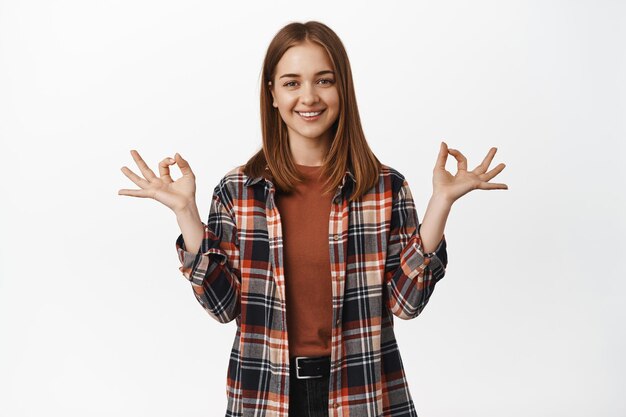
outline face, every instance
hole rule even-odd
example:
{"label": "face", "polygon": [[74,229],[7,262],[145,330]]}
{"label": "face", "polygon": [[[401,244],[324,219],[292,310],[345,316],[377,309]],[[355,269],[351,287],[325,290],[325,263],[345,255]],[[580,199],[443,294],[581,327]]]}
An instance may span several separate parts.
{"label": "face", "polygon": [[290,140],[332,140],[329,129],[336,120],[339,113],[339,96],[332,64],[326,50],[321,46],[315,43],[307,41],[288,49],[281,58],[277,65],[274,78],[270,87],[272,93],[274,107],[278,109],[283,120],[287,126]]}

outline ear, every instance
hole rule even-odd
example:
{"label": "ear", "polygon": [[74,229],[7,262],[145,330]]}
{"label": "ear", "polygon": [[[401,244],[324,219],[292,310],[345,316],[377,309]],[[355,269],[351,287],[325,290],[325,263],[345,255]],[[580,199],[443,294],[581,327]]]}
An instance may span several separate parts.
{"label": "ear", "polygon": [[272,81],[269,81],[268,83],[268,87],[272,95],[273,103],[273,107],[277,108],[278,107],[276,103],[276,99],[274,91],[274,87]]}

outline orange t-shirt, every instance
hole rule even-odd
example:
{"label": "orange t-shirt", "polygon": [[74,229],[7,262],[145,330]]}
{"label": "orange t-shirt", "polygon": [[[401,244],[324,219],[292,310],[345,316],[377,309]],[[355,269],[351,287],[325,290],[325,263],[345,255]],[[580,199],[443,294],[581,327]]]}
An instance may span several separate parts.
{"label": "orange t-shirt", "polygon": [[280,213],[283,237],[283,247],[289,356],[316,356],[331,355],[332,308],[332,294],[329,247],[329,220],[332,197],[331,193],[322,195],[323,182],[327,178],[317,178],[321,171],[321,166],[295,165],[306,177],[306,182],[297,185],[296,191],[289,194],[276,192],[276,205]]}

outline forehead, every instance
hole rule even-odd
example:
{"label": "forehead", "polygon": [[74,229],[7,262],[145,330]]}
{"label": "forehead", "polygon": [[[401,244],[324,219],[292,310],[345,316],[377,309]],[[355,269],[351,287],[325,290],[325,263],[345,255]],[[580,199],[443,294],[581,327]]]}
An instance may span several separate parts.
{"label": "forehead", "polygon": [[277,64],[276,71],[279,77],[282,73],[289,72],[305,75],[308,73],[314,73],[320,70],[327,69],[333,69],[332,63],[324,47],[314,42],[307,41],[291,47],[285,52]]}

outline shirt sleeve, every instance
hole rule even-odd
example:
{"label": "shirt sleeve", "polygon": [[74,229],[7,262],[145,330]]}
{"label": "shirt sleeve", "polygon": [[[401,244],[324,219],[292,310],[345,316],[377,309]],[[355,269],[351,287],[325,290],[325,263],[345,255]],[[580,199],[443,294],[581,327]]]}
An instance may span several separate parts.
{"label": "shirt sleeve", "polygon": [[390,229],[385,270],[385,289],[387,293],[386,305],[395,316],[407,320],[417,317],[427,304],[437,282],[444,277],[447,264],[447,245],[444,233],[435,251],[424,254],[421,237],[419,231],[421,227],[411,192],[407,181],[403,178],[401,188],[393,198]]}
{"label": "shirt sleeve", "polygon": [[190,282],[196,299],[212,318],[221,323],[226,323],[235,319],[240,313],[240,287],[239,248],[236,223],[224,205],[216,186],[212,199],[208,221],[202,223],[204,228],[204,236],[200,247],[196,253],[188,252],[181,232],[176,241],[176,249],[181,265],[179,269],[184,277]]}

